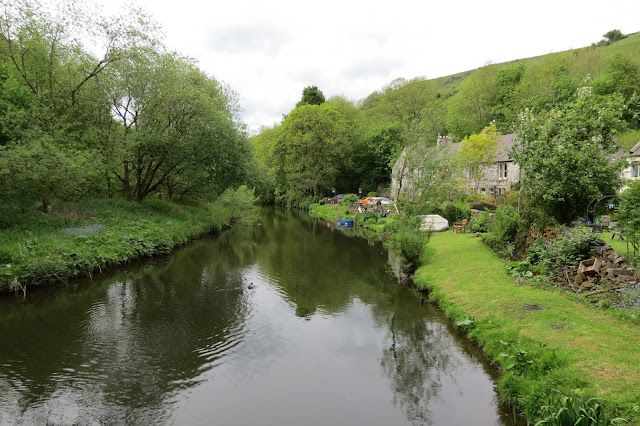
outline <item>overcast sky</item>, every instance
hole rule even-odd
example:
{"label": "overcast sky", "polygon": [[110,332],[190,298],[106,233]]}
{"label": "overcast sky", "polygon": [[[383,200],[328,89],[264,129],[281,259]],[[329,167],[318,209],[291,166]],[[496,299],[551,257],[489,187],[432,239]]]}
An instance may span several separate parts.
{"label": "overcast sky", "polygon": [[[133,0],[152,15],[163,28],[168,46],[197,60],[203,70],[226,83],[240,95],[244,121],[252,130],[279,122],[283,113],[288,113],[300,98],[304,86],[317,85],[326,96],[343,95],[353,100],[361,99],[399,77],[410,78],[421,76],[431,79],[479,67],[489,62],[502,62],[587,46],[601,39],[603,34],[612,29],[619,29],[625,34],[640,31],[640,0],[593,0],[483,1],[474,0],[442,1],[419,0],[370,1],[330,0],[311,2],[287,0],[171,0]],[[97,0],[108,14],[116,12],[124,0]]]}

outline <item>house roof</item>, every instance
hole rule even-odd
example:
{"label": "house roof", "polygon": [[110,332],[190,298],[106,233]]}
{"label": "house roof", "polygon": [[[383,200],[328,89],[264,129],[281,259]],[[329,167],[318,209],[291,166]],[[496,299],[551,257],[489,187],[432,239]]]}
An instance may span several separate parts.
{"label": "house roof", "polygon": [[495,162],[511,162],[514,160],[510,156],[510,151],[514,144],[517,135],[514,133],[510,133],[512,134],[501,135],[498,140],[500,145],[498,149],[498,157]]}
{"label": "house roof", "polygon": [[629,156],[633,157],[637,157],[640,156],[640,141],[634,145],[629,151]]}

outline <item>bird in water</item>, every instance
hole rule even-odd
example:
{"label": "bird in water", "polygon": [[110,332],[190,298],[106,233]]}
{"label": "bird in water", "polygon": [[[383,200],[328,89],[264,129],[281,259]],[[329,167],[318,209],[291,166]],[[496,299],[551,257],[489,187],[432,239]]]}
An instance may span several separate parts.
{"label": "bird in water", "polygon": [[255,287],[253,283],[251,282],[248,287],[249,289],[253,289]]}

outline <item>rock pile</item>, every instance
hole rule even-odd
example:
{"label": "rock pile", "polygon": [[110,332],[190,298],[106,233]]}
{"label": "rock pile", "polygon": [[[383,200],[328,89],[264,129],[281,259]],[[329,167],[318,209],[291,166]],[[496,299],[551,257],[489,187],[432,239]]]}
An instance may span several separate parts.
{"label": "rock pile", "polygon": [[635,286],[638,281],[638,276],[636,270],[628,265],[625,258],[618,253],[608,244],[603,240],[599,240],[600,245],[596,250],[597,256],[593,259],[583,261],[578,267],[573,266],[565,268],[565,271],[557,276],[555,280],[564,285],[570,287],[574,292],[579,293],[587,292],[587,296],[614,291],[619,292],[628,287]]}

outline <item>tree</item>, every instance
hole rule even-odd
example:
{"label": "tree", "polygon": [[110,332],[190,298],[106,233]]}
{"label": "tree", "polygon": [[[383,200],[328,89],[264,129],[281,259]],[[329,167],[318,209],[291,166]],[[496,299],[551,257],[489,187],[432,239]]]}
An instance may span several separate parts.
{"label": "tree", "polygon": [[437,134],[432,133],[436,128],[425,127],[425,118],[426,106],[437,100],[437,92],[433,83],[422,78],[416,78],[411,80],[399,79],[395,80],[385,88],[382,100],[382,107],[385,114],[402,127],[402,142],[401,149],[396,152],[394,160],[399,159],[401,155],[405,155],[404,160],[397,161],[394,167],[394,177],[398,184],[397,195],[401,194],[403,183],[412,172],[413,160],[419,158],[426,148],[435,144]]}
{"label": "tree", "polygon": [[625,160],[614,161],[608,157],[619,149],[613,139],[613,135],[620,125],[624,105],[620,95],[603,98],[593,95],[590,87],[583,87],[576,92],[572,98],[565,103],[548,110],[538,110],[526,109],[521,115],[517,130],[519,140],[512,150],[511,156],[520,167],[522,189],[529,206],[540,208],[543,212],[559,221],[566,224],[585,211],[588,204],[593,198],[614,192],[620,185],[620,173]]}
{"label": "tree", "polygon": [[640,182],[634,181],[629,183],[628,187],[625,191],[620,199],[619,212],[617,224],[624,234],[628,242],[630,242],[633,250],[633,253],[636,257],[640,249]]}
{"label": "tree", "polygon": [[633,116],[638,110],[638,101],[637,96],[640,95],[640,63],[634,57],[624,54],[619,53],[607,58],[605,71],[593,81],[594,93],[601,95],[609,95],[615,93],[621,94],[627,106],[627,110],[623,116],[629,127],[637,128],[639,124],[637,118]]}
{"label": "tree", "polygon": [[191,193],[218,193],[242,180],[244,169],[243,165],[253,154],[250,146],[235,124],[230,106],[233,102],[219,82],[207,76],[188,60],[174,53],[163,53],[143,48],[130,52],[128,61],[118,63],[105,90],[109,90],[112,103],[112,112],[122,127],[106,150],[107,163],[113,165],[111,171],[121,184],[125,199],[140,201],[152,194],[165,190],[170,198],[175,194],[184,195]]}
{"label": "tree", "polygon": [[473,193],[479,192],[480,183],[485,179],[487,166],[494,163],[497,156],[497,152],[499,145],[498,139],[499,135],[494,122],[477,134],[473,134],[465,138],[461,141],[461,145],[455,155],[455,164],[464,171],[468,180],[472,182],[473,186]]}
{"label": "tree", "polygon": [[[103,181],[100,177],[106,173],[98,149],[100,141],[108,139],[115,126],[108,108],[108,100],[98,82],[116,62],[120,61],[128,45],[145,45],[153,31],[147,24],[143,15],[134,12],[126,18],[107,19],[85,11],[81,2],[65,2],[50,12],[26,0],[17,0],[8,4],[4,3],[0,20],[0,50],[8,77],[3,84],[3,97],[8,101],[0,119],[2,131],[4,150],[0,159],[0,196],[4,203],[28,207],[39,197],[47,211],[51,209],[50,198],[76,199],[92,191],[100,191]],[[88,38],[103,46],[103,53],[97,58],[85,49],[83,41]]]}
{"label": "tree", "polygon": [[627,37],[618,29],[614,29],[609,31],[603,35],[608,41],[613,42],[621,40]]}
{"label": "tree", "polygon": [[303,89],[302,95],[302,99],[295,105],[298,107],[304,105],[320,105],[325,102],[325,97],[323,93],[319,90],[317,86],[308,86]]}
{"label": "tree", "polygon": [[498,67],[494,65],[487,65],[472,72],[461,84],[459,92],[450,100],[447,116],[447,128],[456,139],[479,131],[495,118],[492,109],[499,95],[499,88],[497,82]]}
{"label": "tree", "polygon": [[337,175],[341,157],[348,154],[349,126],[345,116],[333,105],[304,105],[293,110],[283,124],[275,143],[274,152],[276,164],[276,174],[277,190],[279,194],[292,197],[317,196],[324,189],[332,186]]}
{"label": "tree", "polygon": [[517,119],[517,114],[520,109],[520,100],[517,96],[519,86],[526,71],[526,67],[524,62],[517,62],[517,63],[509,65],[499,70],[497,75],[498,93],[492,108],[492,112],[498,126],[502,129],[511,127]]}
{"label": "tree", "polygon": [[[398,198],[403,198],[415,204],[421,204],[428,201],[441,202],[458,189],[458,181],[455,174],[451,173],[453,158],[453,154],[450,144],[443,144],[436,147],[420,145],[409,151],[403,151],[394,169],[394,178],[396,182],[394,196]],[[404,185],[399,184],[400,178],[407,180]]]}

